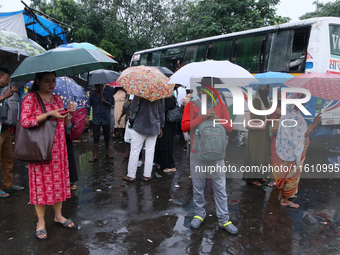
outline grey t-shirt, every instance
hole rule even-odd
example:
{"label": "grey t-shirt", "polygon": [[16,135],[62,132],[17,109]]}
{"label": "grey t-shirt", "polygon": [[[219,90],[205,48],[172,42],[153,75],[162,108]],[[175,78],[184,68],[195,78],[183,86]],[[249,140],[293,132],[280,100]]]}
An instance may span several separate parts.
{"label": "grey t-shirt", "polygon": [[142,135],[151,136],[160,135],[160,128],[164,128],[165,118],[165,112],[164,99],[160,99],[153,102],[140,97],[138,102],[138,98],[139,97],[135,96],[131,104],[131,112],[137,111],[134,123],[132,129],[138,133]]}

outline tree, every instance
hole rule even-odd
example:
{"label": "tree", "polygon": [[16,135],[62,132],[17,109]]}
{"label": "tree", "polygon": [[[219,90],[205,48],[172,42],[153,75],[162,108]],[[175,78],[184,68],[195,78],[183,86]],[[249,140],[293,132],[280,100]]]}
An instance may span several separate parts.
{"label": "tree", "polygon": [[[188,13],[189,18],[185,25],[187,28],[188,26],[186,38],[190,40],[205,37],[223,34],[272,25],[287,22],[291,19],[286,17],[277,16],[275,6],[281,1],[277,0],[245,0],[247,1],[231,0],[226,1],[224,0],[202,0],[197,3],[193,2],[189,2]],[[189,24],[196,24],[193,26],[189,26]]]}
{"label": "tree", "polygon": [[337,0],[337,1],[333,3],[331,2],[325,3],[327,4],[319,3],[318,1],[314,1],[313,4],[316,5],[316,9],[314,12],[310,12],[305,14],[298,18],[300,19],[300,20],[317,17],[322,17],[329,16],[336,17],[340,17],[340,0]]}

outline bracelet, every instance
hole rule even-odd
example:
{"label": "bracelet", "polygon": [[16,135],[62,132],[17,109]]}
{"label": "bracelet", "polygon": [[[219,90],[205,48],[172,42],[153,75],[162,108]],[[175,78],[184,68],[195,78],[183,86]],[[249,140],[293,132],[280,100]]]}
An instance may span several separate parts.
{"label": "bracelet", "polygon": [[72,116],[69,112],[68,114],[68,119],[71,119],[72,117]]}

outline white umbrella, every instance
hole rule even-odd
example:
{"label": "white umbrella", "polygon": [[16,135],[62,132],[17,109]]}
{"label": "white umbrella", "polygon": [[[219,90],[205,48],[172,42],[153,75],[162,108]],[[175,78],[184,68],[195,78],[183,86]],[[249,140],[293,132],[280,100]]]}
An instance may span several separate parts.
{"label": "white umbrella", "polygon": [[186,65],[181,68],[170,77],[169,84],[180,84],[188,88],[190,87],[190,81],[192,78],[196,78],[211,77],[220,78],[224,83],[240,87],[246,86],[253,82],[258,82],[256,78],[252,74],[242,67],[232,63],[229,61],[220,61],[208,60],[203,62],[194,62]]}

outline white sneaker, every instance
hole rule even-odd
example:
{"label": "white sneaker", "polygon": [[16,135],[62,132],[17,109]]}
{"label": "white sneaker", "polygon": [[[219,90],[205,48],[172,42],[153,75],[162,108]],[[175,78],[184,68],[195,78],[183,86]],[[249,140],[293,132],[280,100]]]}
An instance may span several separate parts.
{"label": "white sneaker", "polygon": [[143,166],[144,162],[142,161],[138,161],[137,166],[139,168]]}

